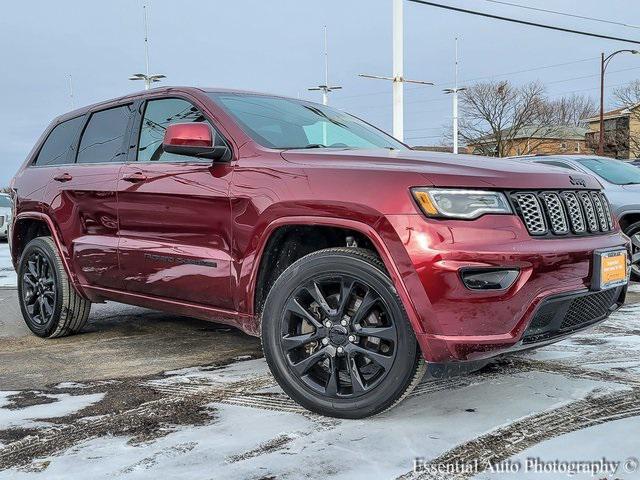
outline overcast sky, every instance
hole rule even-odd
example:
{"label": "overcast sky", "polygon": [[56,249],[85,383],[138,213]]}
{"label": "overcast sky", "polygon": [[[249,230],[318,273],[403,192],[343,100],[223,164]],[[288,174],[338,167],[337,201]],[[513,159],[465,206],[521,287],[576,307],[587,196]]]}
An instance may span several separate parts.
{"label": "overcast sky", "polygon": [[[389,131],[391,127],[391,85],[384,81],[359,79],[357,73],[391,75],[391,0],[151,0],[150,13],[150,56],[152,72],[167,74],[166,85],[218,86],[276,93],[320,101],[320,95],[305,89],[323,82],[323,25],[328,25],[332,83],[345,87],[331,96],[332,105],[354,113]],[[74,103],[76,107],[139,90],[142,84],[127,80],[130,74],[144,71],[143,29],[141,0],[84,1],[76,0],[24,0],[20,2],[4,2],[0,19],[1,70],[0,81],[0,186],[7,184],[44,128],[56,116],[70,109],[69,74],[73,77]],[[405,77],[436,82],[434,87],[407,86],[405,134],[411,144],[440,144],[443,127],[451,118],[450,98],[440,92],[453,81],[454,37],[461,38],[461,78],[469,80],[494,76],[518,83],[539,79],[545,82],[552,97],[574,92],[598,96],[599,52],[634,47],[623,43],[554,32],[465,15],[407,2],[405,6]],[[640,39],[640,30],[540,13],[495,4],[482,0],[442,0],[442,3],[617,36]],[[640,25],[640,3],[636,0],[512,0],[512,2],[620,21]],[[640,56],[618,56],[609,68],[607,91],[640,77]],[[574,63],[520,73],[512,73],[569,62]]]}

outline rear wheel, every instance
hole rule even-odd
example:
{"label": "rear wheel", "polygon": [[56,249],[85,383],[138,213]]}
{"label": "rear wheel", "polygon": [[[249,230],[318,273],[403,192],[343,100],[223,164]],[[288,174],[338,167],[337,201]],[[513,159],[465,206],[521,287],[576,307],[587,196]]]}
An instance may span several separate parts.
{"label": "rear wheel", "polygon": [[631,277],[632,281],[640,282],[640,222],[636,222],[628,227],[625,231],[625,234],[630,237],[632,244],[632,254]]}
{"label": "rear wheel", "polygon": [[381,262],[371,252],[349,248],[337,248],[319,251],[306,256],[294,263],[277,279],[268,296],[262,318],[262,339],[266,359],[278,383],[293,399],[308,409],[324,415],[346,418],[363,418],[388,409],[408,395],[424,374],[424,362],[401,301]]}
{"label": "rear wheel", "polygon": [[60,337],[76,333],[86,324],[92,304],[87,300],[79,296],[70,283],[54,242],[50,237],[40,237],[31,241],[24,250],[20,260],[18,271],[18,292],[21,310],[25,321],[29,329],[35,334],[41,337],[50,338]]}

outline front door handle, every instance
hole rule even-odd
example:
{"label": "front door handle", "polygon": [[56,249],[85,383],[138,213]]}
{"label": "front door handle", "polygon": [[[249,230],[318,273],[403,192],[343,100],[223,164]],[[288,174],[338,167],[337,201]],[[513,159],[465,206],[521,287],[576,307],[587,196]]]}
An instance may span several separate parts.
{"label": "front door handle", "polygon": [[142,182],[146,180],[147,178],[143,173],[139,172],[134,172],[136,173],[127,174],[122,177],[122,180],[127,182],[134,183]]}
{"label": "front door handle", "polygon": [[58,182],[64,183],[65,182],[71,181],[73,178],[69,173],[64,173],[54,177],[54,180]]}

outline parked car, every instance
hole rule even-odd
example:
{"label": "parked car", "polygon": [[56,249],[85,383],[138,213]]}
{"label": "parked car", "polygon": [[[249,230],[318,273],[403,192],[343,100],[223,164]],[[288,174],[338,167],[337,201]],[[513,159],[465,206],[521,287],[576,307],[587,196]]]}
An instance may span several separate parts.
{"label": "parked car", "polygon": [[337,417],[360,418],[386,410],[404,398],[422,378],[426,361],[435,372],[476,366],[497,355],[554,342],[603,320],[623,303],[627,286],[628,240],[613,222],[600,185],[591,175],[553,171],[520,162],[418,152],[353,116],[315,103],[261,94],[189,88],[161,88],[83,108],[55,119],[37,143],[12,183],[18,207],[11,238],[13,259],[18,271],[19,301],[27,326],[38,336],[52,338],[80,332],[88,317],[92,303],[110,300],[221,322],[261,337],[266,360],[276,380],[291,397],[310,410]]}
{"label": "parked car", "polygon": [[612,209],[613,214],[625,234],[631,238],[633,255],[632,259],[631,276],[633,280],[640,281],[640,170],[623,161],[609,158],[585,155],[557,156],[526,157],[520,157],[521,160],[539,164],[563,168],[567,170],[595,175],[603,187]]}
{"label": "parked car", "polygon": [[11,197],[6,194],[0,194],[0,239],[8,239],[8,227],[10,224],[12,216],[12,204]]}

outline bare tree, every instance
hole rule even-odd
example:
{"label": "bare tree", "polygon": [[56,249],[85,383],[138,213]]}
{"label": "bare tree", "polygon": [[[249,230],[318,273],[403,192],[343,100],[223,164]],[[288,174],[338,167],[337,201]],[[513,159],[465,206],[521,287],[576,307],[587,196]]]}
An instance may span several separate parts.
{"label": "bare tree", "polygon": [[567,126],[585,126],[585,119],[595,116],[598,112],[596,104],[592,98],[587,96],[573,94],[572,95],[549,101],[550,106],[553,110],[552,119],[556,125]]}
{"label": "bare tree", "polygon": [[632,107],[640,103],[640,80],[635,80],[629,84],[618,88],[614,89],[613,95],[619,107]]}
{"label": "bare tree", "polygon": [[504,81],[494,82],[478,83],[465,90],[461,98],[461,111],[460,134],[467,144],[474,145],[476,152],[481,154],[502,157],[508,155],[517,140],[521,142],[524,136],[533,140],[540,137],[539,133],[550,125],[553,117],[553,110],[544,96],[544,86],[537,81],[518,87]]}
{"label": "bare tree", "polygon": [[595,103],[590,97],[574,95],[551,100],[546,97],[544,87],[540,82],[533,82],[518,87],[505,81],[481,83],[472,86],[463,93],[461,100],[460,134],[467,144],[473,145],[475,152],[480,154],[503,157],[523,149],[523,153],[534,151],[549,140],[544,138],[556,133],[559,127],[584,126],[584,119],[591,117],[596,113]]}

